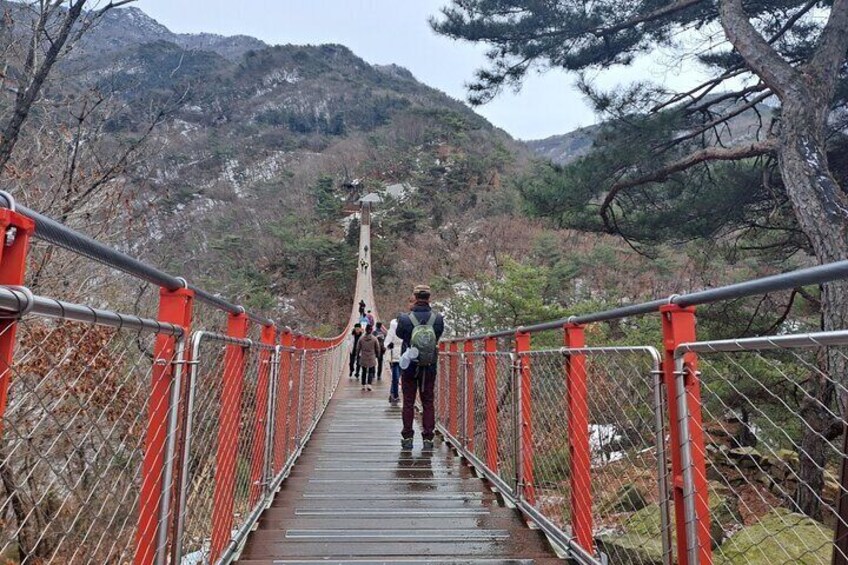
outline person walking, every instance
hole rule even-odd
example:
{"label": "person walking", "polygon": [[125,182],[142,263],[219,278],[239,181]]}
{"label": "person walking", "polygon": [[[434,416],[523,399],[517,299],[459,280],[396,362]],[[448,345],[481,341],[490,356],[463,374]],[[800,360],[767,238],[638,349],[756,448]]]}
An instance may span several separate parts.
{"label": "person walking", "polygon": [[397,333],[398,320],[396,318],[390,321],[388,332],[385,339],[386,348],[389,355],[389,359],[391,375],[391,383],[388,402],[393,405],[397,405],[400,399],[399,388],[401,371],[400,366],[401,351],[404,343],[398,338]]}
{"label": "person walking", "polygon": [[377,338],[380,345],[380,351],[377,362],[376,379],[381,382],[383,371],[383,365],[386,348],[385,344],[386,332],[382,322],[377,321],[375,325],[373,335]]}
{"label": "person walking", "polygon": [[355,323],[351,335],[351,350],[349,362],[349,378],[359,378],[360,367],[357,347],[362,334],[362,325],[359,323]]}
{"label": "person walking", "polygon": [[434,403],[438,356],[438,342],[444,331],[444,320],[442,315],[432,310],[430,303],[431,294],[430,287],[426,285],[416,285],[413,290],[413,301],[410,312],[399,317],[396,335],[402,340],[404,351],[401,361],[401,385],[403,397],[402,417],[403,423],[401,445],[403,449],[412,449],[414,433],[413,426],[416,396],[420,396],[422,407],[422,436],[424,449],[432,449],[435,429],[435,418]]}
{"label": "person walking", "polygon": [[361,337],[357,346],[357,350],[362,368],[361,378],[362,390],[371,391],[373,379],[375,374],[380,347],[379,341],[373,334],[373,327],[369,324],[365,329],[365,334]]}
{"label": "person walking", "polygon": [[365,315],[366,308],[366,304],[364,300],[360,300],[358,307],[358,309],[360,317]]}
{"label": "person walking", "polygon": [[371,328],[375,327],[375,319],[371,309],[368,309],[366,315],[367,323],[373,327]]}

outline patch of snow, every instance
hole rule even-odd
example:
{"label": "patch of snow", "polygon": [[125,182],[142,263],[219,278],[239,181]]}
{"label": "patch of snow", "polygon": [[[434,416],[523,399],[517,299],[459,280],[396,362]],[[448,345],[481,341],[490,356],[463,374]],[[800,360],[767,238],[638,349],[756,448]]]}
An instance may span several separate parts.
{"label": "patch of snow", "polygon": [[357,201],[363,203],[381,203],[383,200],[379,194],[375,193],[369,193]]}
{"label": "patch of snow", "polygon": [[340,222],[344,229],[346,234],[350,230],[350,226],[354,220],[360,220],[360,212],[354,212],[341,220]]}
{"label": "patch of snow", "polygon": [[224,179],[230,183],[237,197],[244,197],[244,192],[238,180],[237,179],[236,170],[238,166],[238,160],[234,159],[228,159],[225,164],[223,175]]}
{"label": "patch of snow", "polygon": [[284,69],[277,69],[262,77],[262,83],[265,87],[276,85],[281,83],[294,84],[300,81],[301,79],[296,69],[291,71]]}
{"label": "patch of snow", "polygon": [[407,183],[395,183],[384,187],[384,192],[389,196],[399,200],[403,200],[407,196],[418,191],[418,188]]}
{"label": "patch of snow", "polygon": [[592,465],[598,466],[617,461],[623,458],[625,454],[620,451],[604,451],[611,444],[621,441],[623,437],[616,426],[612,424],[590,424],[589,429],[589,441],[592,454]]}

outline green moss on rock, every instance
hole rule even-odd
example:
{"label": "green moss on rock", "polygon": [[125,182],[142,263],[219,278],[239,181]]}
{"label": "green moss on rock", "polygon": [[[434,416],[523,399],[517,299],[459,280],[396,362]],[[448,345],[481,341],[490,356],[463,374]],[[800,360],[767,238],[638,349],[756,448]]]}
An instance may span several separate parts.
{"label": "green moss on rock", "polygon": [[758,523],[743,528],[731,536],[714,554],[714,564],[719,565],[766,565],[774,563],[796,563],[806,565],[825,565],[831,563],[832,532],[829,528],[803,515],[791,512],[785,509],[776,509],[765,515]]}
{"label": "green moss on rock", "polygon": [[[603,533],[596,538],[600,550],[608,555],[611,563],[636,563],[640,565],[662,565],[661,519],[659,506],[648,506],[627,516],[623,521],[622,531]],[[714,548],[723,542],[726,533],[741,522],[737,501],[719,485],[710,483],[710,494],[711,534]],[[670,526],[674,535],[674,523]],[[672,545],[676,544],[673,536]],[[673,514],[670,519],[674,519]]]}

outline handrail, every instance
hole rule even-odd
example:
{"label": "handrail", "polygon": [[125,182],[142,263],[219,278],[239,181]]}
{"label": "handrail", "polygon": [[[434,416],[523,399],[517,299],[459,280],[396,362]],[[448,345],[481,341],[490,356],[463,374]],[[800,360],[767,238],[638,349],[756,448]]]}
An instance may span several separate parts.
{"label": "handrail", "polygon": [[84,256],[108,266],[171,291],[183,288],[191,289],[199,300],[225,312],[233,314],[246,313],[251,320],[261,325],[270,326],[274,323],[271,319],[257,314],[246,312],[242,306],[234,304],[187,282],[184,278],[171,275],[118,250],[99,242],[44,215],[17,203],[7,192],[0,192],[0,206],[17,212],[31,219],[35,224],[35,236],[45,241]]}
{"label": "handrail", "polygon": [[500,338],[513,336],[518,333],[532,333],[560,329],[567,324],[575,324],[579,325],[613,320],[656,312],[661,307],[669,304],[684,307],[708,304],[720,301],[759,295],[814,284],[823,284],[848,277],[848,260],[830,263],[760,278],[747,281],[686,294],[674,294],[670,297],[589,314],[562,318],[556,320],[471,336],[450,338],[442,341],[451,342],[489,338]]}
{"label": "handrail", "polygon": [[179,337],[184,334],[184,329],[178,325],[83,305],[35,295],[25,287],[0,286],[0,318],[22,318],[28,314],[87,323],[123,329],[129,329]]}

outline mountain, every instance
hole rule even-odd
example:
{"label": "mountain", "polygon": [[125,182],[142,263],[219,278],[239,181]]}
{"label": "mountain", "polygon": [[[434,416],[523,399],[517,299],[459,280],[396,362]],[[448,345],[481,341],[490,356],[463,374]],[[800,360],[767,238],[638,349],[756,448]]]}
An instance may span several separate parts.
{"label": "mountain", "polygon": [[[345,230],[352,220],[341,208],[361,196],[395,183],[416,187],[404,201],[385,204],[407,220],[384,232],[375,224],[375,238],[389,244],[405,234],[437,229],[443,224],[487,216],[494,206],[513,206],[501,203],[502,181],[527,163],[528,150],[462,103],[417,80],[410,71],[396,65],[371,65],[342,45],[268,45],[252,37],[175,34],[135,7],[110,10],[58,65],[47,87],[41,131],[56,133],[46,141],[60,145],[54,152],[32,149],[55,157],[41,168],[45,186],[58,184],[55,179],[84,170],[92,178],[111,163],[119,163],[111,183],[126,187],[122,197],[86,203],[85,213],[65,211],[51,193],[40,197],[27,187],[23,199],[37,209],[73,219],[125,214],[123,221],[143,231],[131,249],[161,266],[261,310],[276,311],[288,323],[313,327],[343,321],[355,269]],[[397,256],[376,268],[391,293],[421,274],[399,274]],[[89,151],[88,167],[70,166],[65,158],[76,146]],[[89,187],[80,181],[73,194],[86,194]],[[75,121],[79,115],[88,115],[83,125]],[[112,227],[104,224],[103,231],[114,235]]]}
{"label": "mountain", "polygon": [[595,125],[577,129],[565,134],[551,136],[543,139],[526,141],[526,145],[533,153],[539,157],[561,165],[566,165],[588,154],[592,149],[594,141],[600,130],[600,126]]}
{"label": "mountain", "polygon": [[255,38],[243,35],[229,36],[208,33],[188,34],[180,34],[174,33],[138,8],[130,7],[108,11],[97,23],[94,29],[83,37],[82,45],[86,56],[90,57],[94,51],[102,51],[106,54],[125,49],[129,46],[160,41],[167,41],[187,50],[208,51],[214,52],[230,60],[239,60],[247,51],[267,48],[267,44]]}
{"label": "mountain", "polygon": [[[567,165],[590,153],[598,136],[602,133],[604,123],[580,128],[564,134],[551,136],[543,139],[526,141],[525,145],[539,158],[561,165]],[[761,103],[754,108],[748,109],[731,118],[725,126],[708,134],[707,140],[711,143],[729,145],[748,143],[756,139],[764,137],[773,118],[773,109],[766,104]],[[734,102],[730,100],[719,102],[713,106],[711,115],[696,116],[690,119],[693,129],[699,127],[704,121],[713,120],[714,116],[734,111]],[[714,94],[704,98],[703,102],[707,102],[722,95]],[[679,132],[684,135],[688,130],[684,129]]]}

